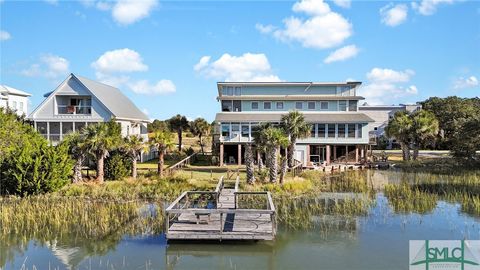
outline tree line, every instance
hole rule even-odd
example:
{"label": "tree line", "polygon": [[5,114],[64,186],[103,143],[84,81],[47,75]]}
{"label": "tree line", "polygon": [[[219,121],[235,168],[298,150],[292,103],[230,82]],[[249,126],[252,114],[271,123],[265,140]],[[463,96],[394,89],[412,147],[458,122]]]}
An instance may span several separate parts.
{"label": "tree line", "polygon": [[453,96],[444,98],[433,97],[421,102],[422,109],[414,112],[399,111],[389,121],[386,131],[388,137],[395,138],[400,145],[402,150],[404,160],[417,159],[419,148],[427,148],[442,150],[450,150],[452,154],[455,158],[463,160],[469,163],[475,162],[479,159],[476,151],[480,149],[480,98],[463,98]]}

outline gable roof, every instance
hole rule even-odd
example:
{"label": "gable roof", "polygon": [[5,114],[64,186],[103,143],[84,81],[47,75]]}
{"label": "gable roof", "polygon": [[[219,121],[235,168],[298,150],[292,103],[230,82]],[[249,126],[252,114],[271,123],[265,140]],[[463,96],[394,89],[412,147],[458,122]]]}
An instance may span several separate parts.
{"label": "gable roof", "polygon": [[71,74],[75,78],[89,90],[92,94],[98,98],[100,102],[104,104],[107,109],[111,111],[114,116],[121,119],[135,120],[150,121],[148,117],[127,97],[117,88],[95,81],[89,79],[84,77]]}
{"label": "gable roof", "polygon": [[89,91],[107,110],[111,112],[112,116],[118,119],[131,120],[135,121],[150,122],[149,118],[141,111],[136,107],[134,103],[117,88],[80,76],[71,73],[55,90],[44,95],[47,98],[30,114],[30,118],[51,98],[60,90],[62,86],[73,78]]}
{"label": "gable roof", "polygon": [[27,97],[32,95],[30,94],[25,92],[5,85],[0,85],[0,93],[3,94],[8,94],[20,96],[24,96]]}

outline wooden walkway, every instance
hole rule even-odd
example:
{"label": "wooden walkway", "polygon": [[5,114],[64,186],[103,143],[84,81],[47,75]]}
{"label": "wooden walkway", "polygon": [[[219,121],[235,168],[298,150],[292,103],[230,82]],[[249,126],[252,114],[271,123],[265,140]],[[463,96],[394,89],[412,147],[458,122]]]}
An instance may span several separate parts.
{"label": "wooden walkway", "polygon": [[[166,210],[167,217],[166,221],[167,232],[166,236],[168,240],[176,239],[177,240],[273,240],[276,233],[275,210],[271,196],[269,192],[238,192],[238,185],[239,177],[237,177],[234,188],[224,188],[225,183],[222,176],[218,183],[215,191],[189,191],[185,192],[172,203]],[[245,195],[259,197],[263,196],[267,203],[266,209],[242,209],[238,207],[238,200]]]}

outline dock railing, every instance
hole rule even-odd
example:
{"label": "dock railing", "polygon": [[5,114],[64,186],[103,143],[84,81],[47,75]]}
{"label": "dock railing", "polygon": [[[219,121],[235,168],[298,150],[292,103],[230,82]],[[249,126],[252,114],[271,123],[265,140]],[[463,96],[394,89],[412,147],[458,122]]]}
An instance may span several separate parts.
{"label": "dock railing", "polygon": [[303,163],[300,161],[296,159],[294,159],[294,166],[290,168],[290,170],[292,173],[292,177],[298,176],[298,175],[302,173],[303,169]]}
{"label": "dock railing", "polygon": [[193,154],[185,158],[174,164],[170,166],[166,169],[167,174],[171,175],[176,171],[179,169],[183,168],[191,164],[192,159],[193,160],[197,153],[193,153]]}
{"label": "dock railing", "polygon": [[[273,239],[276,234],[276,226],[275,207],[270,192],[264,191],[253,192],[239,191],[239,177],[236,178],[234,196],[235,204],[235,208],[218,208],[218,201],[224,184],[223,177],[221,177],[214,191],[185,191],[165,209],[166,219],[166,225],[167,239],[168,239],[171,226],[176,222],[185,222],[177,220],[182,214],[189,215],[201,215],[216,216],[217,220],[220,219],[218,230],[221,240],[224,233],[224,226],[226,219],[228,214],[236,214],[240,215],[245,214],[249,216],[256,215],[268,215],[272,225],[272,230],[266,235],[269,235],[268,239]],[[246,196],[261,197],[265,200],[266,204],[262,204],[254,203],[255,206],[262,205],[261,209],[250,208],[248,204],[246,208],[239,208],[238,202],[239,200],[238,196]],[[215,206],[209,208],[205,202],[206,197],[215,201],[214,205],[210,202],[210,206]]]}

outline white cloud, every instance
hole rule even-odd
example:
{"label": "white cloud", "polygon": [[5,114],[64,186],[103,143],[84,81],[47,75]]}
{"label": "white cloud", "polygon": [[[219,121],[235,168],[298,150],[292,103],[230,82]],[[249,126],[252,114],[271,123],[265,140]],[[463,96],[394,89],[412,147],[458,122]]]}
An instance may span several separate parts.
{"label": "white cloud", "polygon": [[265,25],[258,23],[255,26],[255,27],[259,32],[263,34],[267,34],[272,32],[277,28],[272,25]]}
{"label": "white cloud", "polygon": [[146,80],[141,80],[129,84],[130,89],[136,93],[141,94],[153,95],[162,94],[167,94],[176,92],[176,87],[172,81],[168,80],[161,80],[157,82],[158,83],[152,85]]}
{"label": "white cloud", "polygon": [[176,92],[176,87],[172,81],[164,79],[152,84],[147,80],[133,80],[130,76],[131,73],[138,72],[146,72],[149,68],[143,61],[141,55],[137,52],[128,48],[120,49],[108,51],[103,54],[95,61],[91,65],[95,71],[97,79],[106,84],[114,86],[118,88],[126,87],[138,94],[154,95],[171,93]]}
{"label": "white cloud", "polygon": [[357,45],[349,45],[343,47],[336,50],[330,54],[328,56],[325,60],[324,58],[324,63],[330,63],[338,61],[343,61],[354,57],[358,54],[359,50],[356,46]]}
{"label": "white cloud", "polygon": [[329,5],[321,0],[301,0],[300,2],[296,2],[291,9],[295,12],[303,12],[310,15],[322,15],[330,12],[330,8]]}
{"label": "white cloud", "polygon": [[0,41],[5,41],[11,39],[11,36],[9,32],[2,30],[0,30]]}
{"label": "white cloud", "polygon": [[421,0],[420,3],[416,2],[412,2],[412,8],[418,12],[419,13],[426,16],[434,14],[437,10],[437,6],[443,4],[453,4],[454,2],[458,2],[458,0]]}
{"label": "white cloud", "polygon": [[408,82],[410,79],[415,73],[413,70],[408,69],[404,71],[396,71],[391,69],[373,68],[368,74],[367,72],[367,77],[370,81],[381,82],[391,83],[402,82]]}
{"label": "white cloud", "polygon": [[390,69],[374,68],[366,74],[367,79],[369,80],[367,84],[359,89],[358,94],[366,98],[367,103],[372,104],[386,104],[399,103],[398,99],[419,94],[416,85],[406,85],[406,83],[410,82],[411,78],[415,73],[413,70],[408,69],[404,71],[397,71]]}
{"label": "white cloud", "polygon": [[106,52],[102,55],[94,62],[90,65],[98,72],[103,73],[124,72],[144,71],[148,70],[148,66],[143,63],[143,60],[138,52],[127,48],[119,49]]}
{"label": "white cloud", "polygon": [[211,56],[206,56],[202,57],[199,62],[194,66],[194,70],[207,77],[228,81],[266,81],[271,82],[280,81],[280,78],[274,74],[266,55],[261,53],[257,54],[251,53],[245,53],[240,56],[233,56],[227,53],[226,53],[214,62],[210,62]]}
{"label": "white cloud", "polygon": [[351,1],[349,0],[333,0],[334,3],[338,6],[344,8],[350,8],[351,5]]}
{"label": "white cloud", "polygon": [[116,21],[120,24],[125,25],[131,24],[140,20],[150,15],[150,13],[157,4],[157,0],[120,0],[115,3],[112,9],[112,15],[115,21]]}
{"label": "white cloud", "polygon": [[27,69],[22,70],[21,72],[24,76],[33,77],[43,77],[51,79],[56,79],[62,76],[66,76],[69,71],[69,61],[62,57],[50,54],[46,54],[41,56],[38,63],[34,63],[30,65]]}
{"label": "white cloud", "polygon": [[286,42],[295,41],[301,43],[304,47],[320,49],[331,48],[342,44],[344,40],[351,36],[353,32],[351,23],[341,15],[331,11],[329,5],[321,0],[301,0],[293,5],[292,10],[298,13],[300,12],[309,15],[307,19],[294,16],[284,19],[284,29],[277,29],[272,26],[267,26],[267,28],[261,24],[256,27],[261,33],[269,33],[282,42]]}
{"label": "white cloud", "polygon": [[457,90],[462,89],[468,88],[472,88],[476,87],[480,85],[479,81],[475,76],[471,76],[467,78],[461,77],[455,80],[453,84],[453,88]]}
{"label": "white cloud", "polygon": [[200,61],[194,66],[194,70],[197,71],[199,71],[207,66],[208,66],[209,62],[211,58],[210,56],[205,56],[201,57]]}
{"label": "white cloud", "polygon": [[406,87],[406,92],[409,94],[418,94],[418,90],[416,86],[414,85],[409,86],[407,89]]}
{"label": "white cloud", "polygon": [[86,8],[93,7],[102,11],[110,11],[113,18],[118,24],[123,25],[128,25],[134,23],[143,19],[149,16],[152,11],[158,4],[158,0],[79,0]]}
{"label": "white cloud", "polygon": [[391,4],[388,4],[380,9],[381,20],[385,25],[394,27],[395,26],[399,25],[406,21],[408,14],[408,6],[405,4],[399,4],[395,5]]}

